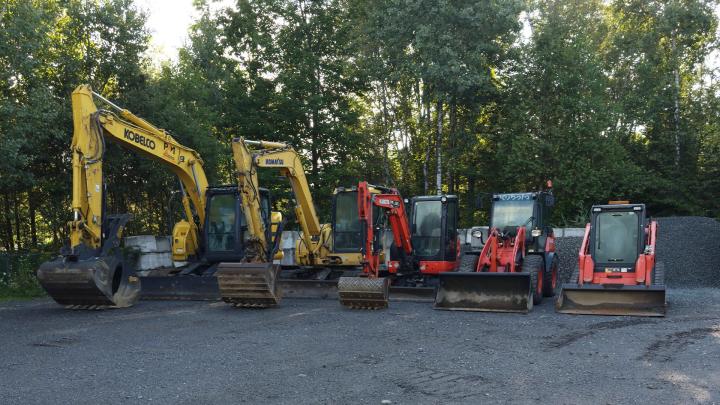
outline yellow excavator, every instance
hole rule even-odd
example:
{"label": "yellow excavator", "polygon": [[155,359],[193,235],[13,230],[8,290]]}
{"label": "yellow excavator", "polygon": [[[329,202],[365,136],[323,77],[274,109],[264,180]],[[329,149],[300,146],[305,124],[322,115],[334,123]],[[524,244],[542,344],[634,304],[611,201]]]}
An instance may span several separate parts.
{"label": "yellow excavator", "polygon": [[[270,211],[269,192],[250,186],[243,173],[238,173],[239,186],[209,187],[202,160],[197,152],[180,144],[171,135],[93,92],[89,86],[81,85],[72,93],[74,131],[71,150],[73,174],[72,207],[73,219],[69,222],[70,244],[62,249],[59,257],[40,266],[36,274],[40,284],[54,300],[60,304],[76,308],[125,307],[133,305],[139,297],[142,283],[143,294],[162,296],[167,294],[179,297],[193,294],[182,290],[181,286],[212,285],[202,282],[216,277],[192,277],[196,275],[212,276],[220,262],[235,262],[235,266],[244,270],[246,283],[254,283],[256,278],[276,273],[278,266],[271,264],[279,243],[281,215]],[[185,264],[177,268],[157,269],[164,277],[148,277],[148,287],[124,258],[120,248],[123,229],[130,218],[128,214],[106,215],[103,169],[106,140],[110,140],[124,148],[164,165],[179,178],[185,218],[174,225],[172,233],[172,260]],[[224,287],[229,301],[239,306],[266,306],[276,304],[275,292],[249,288],[242,285]],[[114,111],[99,109],[93,99],[100,99]]]}
{"label": "yellow excavator", "polygon": [[[286,143],[246,140],[237,137],[232,143],[233,155],[239,179],[238,183],[244,195],[260,187],[257,182],[257,170],[265,168],[276,169],[290,182],[295,202],[295,215],[301,231],[295,246],[295,264],[287,266],[279,277],[276,268],[268,268],[264,278],[257,273],[251,277],[245,268],[240,268],[234,263],[220,263],[217,274],[220,296],[228,302],[233,296],[232,286],[236,286],[243,280],[254,278],[256,288],[263,291],[276,291],[279,298],[280,291],[292,297],[317,298],[326,298],[337,294],[337,282],[340,276],[361,272],[363,260],[361,250],[362,239],[358,207],[358,187],[336,189],[333,195],[333,213],[331,223],[321,224],[318,218],[300,155]],[[369,186],[369,193],[374,194],[388,191],[383,186]],[[249,287],[253,283],[245,283]]]}

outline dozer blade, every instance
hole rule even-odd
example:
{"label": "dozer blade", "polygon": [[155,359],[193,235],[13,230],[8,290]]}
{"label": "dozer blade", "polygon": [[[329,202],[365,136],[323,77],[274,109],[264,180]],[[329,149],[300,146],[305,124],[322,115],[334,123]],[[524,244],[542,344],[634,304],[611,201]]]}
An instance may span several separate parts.
{"label": "dozer blade", "polygon": [[106,307],[130,307],[139,299],[140,285],[140,280],[115,257],[104,257],[74,261],[62,258],[43,263],[36,272],[40,284],[51,297],[59,304],[68,306],[75,309],[96,309]]}
{"label": "dozer blade", "polygon": [[490,273],[486,272],[464,273],[447,272],[439,274],[439,283],[435,298],[435,309],[474,311],[507,312],[527,312],[532,309],[533,303],[530,293],[530,275],[526,273]]}
{"label": "dozer blade", "polygon": [[338,283],[338,295],[341,304],[346,307],[356,309],[380,309],[387,308],[388,304],[389,290],[389,279],[385,278],[349,277],[340,277]]}
{"label": "dozer blade", "polygon": [[592,285],[564,284],[556,302],[556,312],[571,314],[612,315],[639,316],[647,316],[660,317],[665,316],[666,308],[666,291],[664,287],[627,286],[617,287],[598,285]]}
{"label": "dozer blade", "polygon": [[265,308],[278,305],[281,299],[280,285],[277,280],[280,269],[280,265],[269,263],[220,263],[216,272],[217,282],[220,294],[223,301],[230,303],[237,307],[250,308]]}

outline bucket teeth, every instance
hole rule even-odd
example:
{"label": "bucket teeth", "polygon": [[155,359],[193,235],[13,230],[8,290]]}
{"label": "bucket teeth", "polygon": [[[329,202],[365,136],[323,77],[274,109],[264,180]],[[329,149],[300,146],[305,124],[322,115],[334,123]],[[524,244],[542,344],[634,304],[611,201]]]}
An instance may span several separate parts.
{"label": "bucket teeth", "polygon": [[373,310],[388,308],[389,285],[389,279],[381,278],[347,277],[341,277],[338,282],[338,291],[340,302],[344,306],[353,309],[368,309]]}
{"label": "bucket teeth", "polygon": [[216,275],[220,295],[223,301],[229,303],[237,308],[265,308],[278,305],[281,299],[281,292],[277,281],[280,266],[270,263],[220,263]]}

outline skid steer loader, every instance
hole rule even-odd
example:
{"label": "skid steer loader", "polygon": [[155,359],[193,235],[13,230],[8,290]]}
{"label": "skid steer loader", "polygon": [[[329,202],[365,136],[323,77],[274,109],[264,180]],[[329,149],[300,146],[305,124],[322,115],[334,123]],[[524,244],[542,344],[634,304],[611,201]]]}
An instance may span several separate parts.
{"label": "skid steer loader", "polygon": [[666,308],[666,294],[661,263],[656,263],[655,250],[657,223],[646,219],[646,209],[644,204],[619,203],[615,204],[593,206],[591,210],[591,222],[586,225],[584,237],[578,258],[578,267],[571,278],[570,283],[562,285],[556,304],[556,310],[561,313],[578,314],[646,316],[664,316]]}
{"label": "skid steer loader", "polygon": [[559,259],[556,254],[553,230],[548,223],[551,208],[554,204],[554,198],[550,190],[541,192],[504,194],[495,194],[492,199],[490,231],[481,251],[469,251],[462,256],[459,271],[440,274],[435,301],[435,309],[478,311],[514,312],[528,312],[545,297],[553,296],[557,280]]}

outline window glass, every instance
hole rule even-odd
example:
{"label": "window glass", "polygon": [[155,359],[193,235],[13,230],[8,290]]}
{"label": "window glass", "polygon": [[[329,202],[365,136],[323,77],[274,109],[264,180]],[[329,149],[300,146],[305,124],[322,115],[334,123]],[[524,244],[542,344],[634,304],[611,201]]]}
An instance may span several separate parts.
{"label": "window glass", "polygon": [[530,232],[532,225],[532,221],[528,221],[533,215],[534,200],[529,200],[527,201],[494,201],[493,205],[492,220],[492,226],[497,228],[502,231],[505,227],[519,227],[525,225],[526,227],[526,232]]}
{"label": "window glass", "polygon": [[635,212],[605,212],[598,215],[596,220],[595,239],[594,243],[595,253],[595,263],[616,264],[634,264],[638,256],[638,246],[639,218]]}
{"label": "window glass", "polygon": [[435,256],[440,252],[442,236],[441,222],[442,212],[442,205],[441,201],[417,201],[414,207],[414,223],[415,225],[412,237],[413,246],[417,255],[422,256]]}
{"label": "window glass", "polygon": [[357,201],[357,192],[341,192],[336,195],[335,218],[335,222],[333,231],[334,235],[334,249],[359,249],[361,244],[360,226]]}
{"label": "window glass", "polygon": [[231,251],[235,250],[236,244],[235,236],[236,218],[236,204],[235,195],[231,194],[220,194],[212,197],[210,201],[210,213],[208,221],[209,225],[208,230],[208,249],[211,251]]}
{"label": "window glass", "polygon": [[447,213],[446,236],[445,241],[446,247],[446,251],[445,258],[448,259],[452,258],[456,256],[457,242],[457,201],[448,201],[446,205],[447,205]]}

